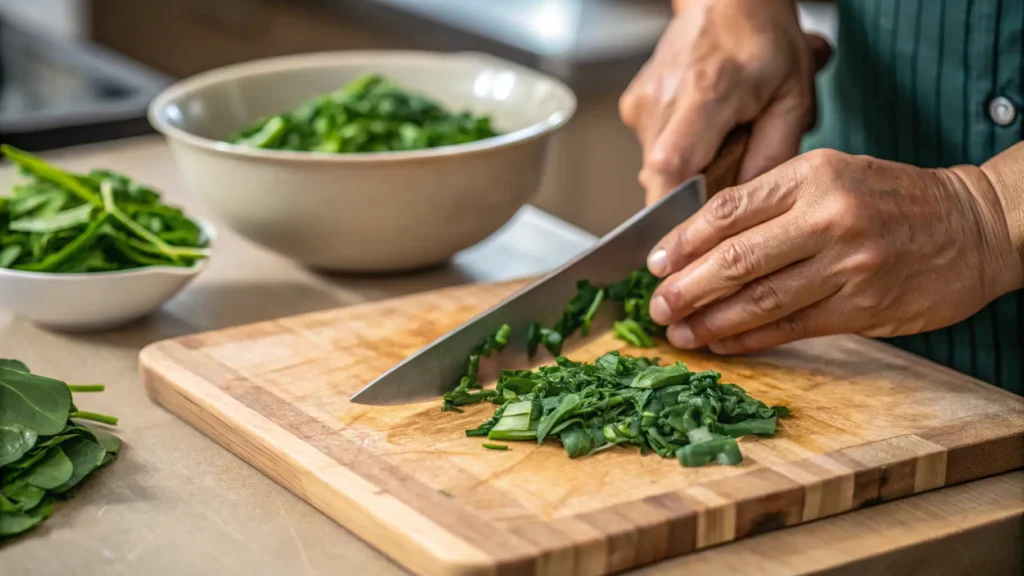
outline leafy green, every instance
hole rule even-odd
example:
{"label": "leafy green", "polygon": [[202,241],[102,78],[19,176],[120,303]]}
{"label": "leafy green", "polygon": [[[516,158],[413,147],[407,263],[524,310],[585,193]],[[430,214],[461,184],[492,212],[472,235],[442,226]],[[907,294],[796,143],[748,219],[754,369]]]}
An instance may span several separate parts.
{"label": "leafy green", "polygon": [[415,150],[466,143],[496,136],[488,116],[478,116],[467,112],[453,113],[422,95],[406,91],[379,75],[371,74],[356,78],[337,91],[312,98],[291,111],[261,119],[231,135],[227,142],[253,148],[336,153],[356,153]]}
{"label": "leafy green", "polygon": [[106,170],[95,170],[87,174],[74,174],[63,171],[26,152],[4,144],[0,150],[30,178],[27,183],[15,186],[10,197],[0,199],[0,267],[35,272],[71,273],[115,271],[148,266],[191,266],[207,256],[208,240],[199,225],[178,209],[162,204],[158,193],[123,176]]}
{"label": "leafy green", "polygon": [[0,366],[0,425],[20,425],[33,430],[41,436],[56,435],[64,428],[71,403],[71,394],[64,382]]}
{"label": "leafy green", "polygon": [[[462,411],[457,407],[491,399],[496,392],[489,390],[483,390],[478,380],[479,364],[481,357],[489,357],[495,352],[501,352],[508,344],[511,333],[511,327],[504,323],[495,333],[471,351],[467,364],[466,374],[461,379],[457,387],[443,396],[442,411]],[[473,389],[480,390],[473,393]]]}
{"label": "leafy green", "polygon": [[116,418],[100,414],[78,410],[71,398],[71,392],[101,392],[104,387],[98,384],[68,385],[61,381],[33,374],[25,364],[16,360],[0,359],[0,541],[28,530],[52,515],[54,499],[71,498],[76,487],[94,471],[116,459],[121,452],[121,441],[107,430],[94,430],[72,419],[84,419],[116,424]]}
{"label": "leafy green", "polygon": [[574,362],[564,357],[556,357],[554,365],[541,367],[534,371],[502,370],[491,401],[500,405],[492,418],[477,429],[466,431],[468,437],[486,435],[489,440],[536,440],[540,443],[553,436],[560,441],[570,458],[576,458],[618,445],[636,446],[644,453],[653,452],[665,458],[676,457],[683,466],[702,466],[715,461],[727,465],[740,464],[742,456],[735,438],[748,435],[772,435],[775,431],[778,416],[789,411],[771,407],[751,397],[738,385],[721,383],[718,372],[690,372],[683,363],[661,366],[656,358],[622,356],[614,350],[591,363]]}
{"label": "leafy green", "polygon": [[19,460],[23,455],[34,447],[38,438],[37,433],[33,430],[20,424],[4,424],[0,426],[0,467]]}

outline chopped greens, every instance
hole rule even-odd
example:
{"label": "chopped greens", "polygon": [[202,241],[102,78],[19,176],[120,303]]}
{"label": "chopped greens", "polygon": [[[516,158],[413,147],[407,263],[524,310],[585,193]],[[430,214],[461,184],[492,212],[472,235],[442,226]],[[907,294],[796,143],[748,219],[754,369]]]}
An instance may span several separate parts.
{"label": "chopped greens", "polygon": [[740,386],[720,382],[721,374],[714,371],[692,372],[681,362],[662,367],[658,358],[630,357],[613,350],[591,363],[574,362],[560,355],[563,341],[579,329],[585,336],[601,303],[606,300],[623,303],[625,317],[614,324],[614,336],[636,347],[653,347],[653,337],[664,338],[664,328],[653,322],[648,311],[650,300],[660,280],[642,268],[620,282],[600,289],[587,281],[578,282],[576,294],[551,329],[533,322],[526,331],[528,353],[533,356],[541,344],[556,357],[554,364],[533,370],[501,370],[495,390],[482,389],[477,377],[479,358],[504,349],[512,333],[507,324],[470,354],[466,375],[455,389],[445,395],[441,410],[460,410],[458,406],[487,401],[499,405],[491,417],[475,429],[465,431],[467,436],[503,441],[558,439],[571,459],[585,456],[618,445],[638,446],[642,454],[653,452],[664,458],[675,457],[686,467],[702,466],[715,462],[725,465],[737,465],[743,460],[736,438],[749,435],[770,436],[775,433],[778,418],[791,414],[785,406],[769,406],[747,394]]}
{"label": "chopped greens", "polygon": [[120,453],[121,441],[109,432],[84,426],[74,420],[90,420],[116,426],[117,418],[78,410],[72,400],[72,392],[100,392],[104,387],[97,384],[74,386],[61,381],[32,374],[23,362],[0,359],[0,542],[33,528],[52,514],[55,500],[64,500],[73,496],[78,485],[93,472],[116,459]]}
{"label": "chopped greens", "polygon": [[169,266],[188,267],[207,256],[206,246],[208,241],[200,227],[180,210],[161,203],[159,193],[121,175],[102,170],[95,170],[87,174],[74,174],[63,171],[26,152],[4,144],[0,150],[30,178],[27,183],[16,185],[10,197],[0,197],[0,267],[33,272],[74,273],[114,271],[149,266]]}
{"label": "chopped greens", "polygon": [[230,136],[228,142],[253,148],[336,153],[354,153],[415,150],[466,143],[496,136],[497,132],[492,129],[489,116],[478,116],[467,112],[453,113],[422,95],[407,91],[379,75],[369,74],[355,79],[337,91],[308,100],[294,110],[262,119]]}
{"label": "chopped greens", "polygon": [[500,444],[489,443],[485,443],[481,445],[483,448],[492,450],[501,451],[506,451],[509,449],[508,445]]}
{"label": "chopped greens", "polygon": [[720,373],[712,371],[691,372],[682,362],[660,367],[657,359],[623,356],[614,350],[591,363],[579,363],[560,356],[552,366],[543,366],[534,371],[506,370],[501,372],[496,389],[488,399],[500,405],[493,417],[476,429],[467,431],[467,436],[481,436],[500,441],[536,440],[539,444],[552,437],[559,439],[571,459],[585,456],[615,445],[637,446],[643,454],[653,452],[665,458],[676,457],[683,466],[702,466],[715,461],[727,465],[736,465],[743,460],[736,438],[748,435],[770,436],[776,431],[777,418],[790,413],[783,407],[771,407],[751,397],[738,385],[720,383]]}

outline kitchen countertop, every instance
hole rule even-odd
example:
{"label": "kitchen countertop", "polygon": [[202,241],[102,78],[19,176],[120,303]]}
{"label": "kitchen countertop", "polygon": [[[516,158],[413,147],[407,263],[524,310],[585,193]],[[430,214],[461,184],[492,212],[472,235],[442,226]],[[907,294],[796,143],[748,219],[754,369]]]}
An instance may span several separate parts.
{"label": "kitchen countertop", "polygon": [[[378,299],[466,282],[495,280],[538,273],[562,262],[594,238],[540,212],[527,208],[506,228],[482,244],[459,255],[451,266],[415,274],[368,277],[313,274],[222,229],[208,271],[156,315],[119,330],[89,336],[46,332],[0,310],[0,357],[18,357],[39,373],[78,382],[104,382],[109,386],[105,394],[82,397],[79,406],[120,416],[125,447],[121,459],[92,477],[76,498],[62,505],[42,527],[2,548],[3,574],[34,575],[64,574],[151,575],[405,574],[404,570],[269,479],[148,400],[138,377],[137,354],[144,345],[163,338]],[[681,572],[746,574],[805,573],[950,573],[1016,574],[1024,568],[1024,471],[1016,471],[722,546],[645,568],[637,573],[655,575]],[[168,199],[207,219],[209,214],[187,193],[163,142],[154,136],[52,152],[46,156],[75,171],[108,166],[164,190]],[[15,173],[7,166],[0,168],[0,190],[8,190]]]}

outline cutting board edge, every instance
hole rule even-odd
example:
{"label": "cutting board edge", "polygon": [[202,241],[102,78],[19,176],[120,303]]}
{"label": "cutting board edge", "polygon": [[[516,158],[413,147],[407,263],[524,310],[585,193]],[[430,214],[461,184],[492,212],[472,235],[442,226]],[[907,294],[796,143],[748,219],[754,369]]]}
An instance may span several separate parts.
{"label": "cutting board edge", "polygon": [[[163,352],[166,347],[179,345],[173,339],[147,345],[140,353],[140,375],[149,398],[334,521],[339,525],[415,573],[427,576],[494,576],[500,567],[496,560],[469,542],[443,529],[431,520],[317,450],[176,362]],[[304,471],[301,477],[289,478],[284,468],[276,469],[253,456],[258,452],[276,453],[278,457],[292,460],[293,466]],[[242,418],[258,423],[263,432],[260,438],[247,438],[234,432],[231,422],[242,424]],[[287,456],[268,439],[269,434],[292,445],[302,456]],[[176,383],[165,375],[168,369],[177,371],[187,384]],[[227,431],[212,426],[209,419],[212,414],[227,424]],[[320,491],[344,497],[345,503],[332,502],[320,495]],[[428,527],[432,529],[412,533],[409,526]],[[218,413],[203,408],[211,403],[217,404]],[[396,514],[406,515],[401,522],[392,517]],[[350,494],[352,489],[360,489],[360,494]],[[387,501],[374,507],[382,498]],[[385,514],[380,507],[389,508]]]}

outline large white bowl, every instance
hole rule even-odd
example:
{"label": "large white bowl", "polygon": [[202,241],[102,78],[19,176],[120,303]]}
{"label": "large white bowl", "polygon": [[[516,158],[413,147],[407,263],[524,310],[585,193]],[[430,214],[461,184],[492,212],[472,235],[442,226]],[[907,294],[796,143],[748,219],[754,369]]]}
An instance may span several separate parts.
{"label": "large white bowl", "polygon": [[[256,243],[315,268],[360,272],[398,271],[436,264],[487,237],[507,222],[538,189],[550,136],[571,118],[577,102],[570,88],[552,77],[512,63],[482,54],[382,51],[308,54],[255,61],[208,71],[173,85],[155,99],[148,110],[151,124],[166,136],[186,183],[227,226]],[[379,73],[407,89],[423,93],[453,110],[489,114],[500,136],[471,143],[416,151],[345,154],[260,150],[229,144],[221,140],[258,118],[290,110],[311,97],[336,90],[350,80],[365,73]]]}
{"label": "large white bowl", "polygon": [[[0,308],[10,309],[14,314],[46,328],[71,332],[87,332],[104,330],[120,326],[153,313],[182,289],[205,269],[211,257],[207,257],[188,268],[155,266],[120,271],[83,273],[49,273],[29,272],[0,268]],[[200,223],[213,248],[217,232],[210,224]]]}

